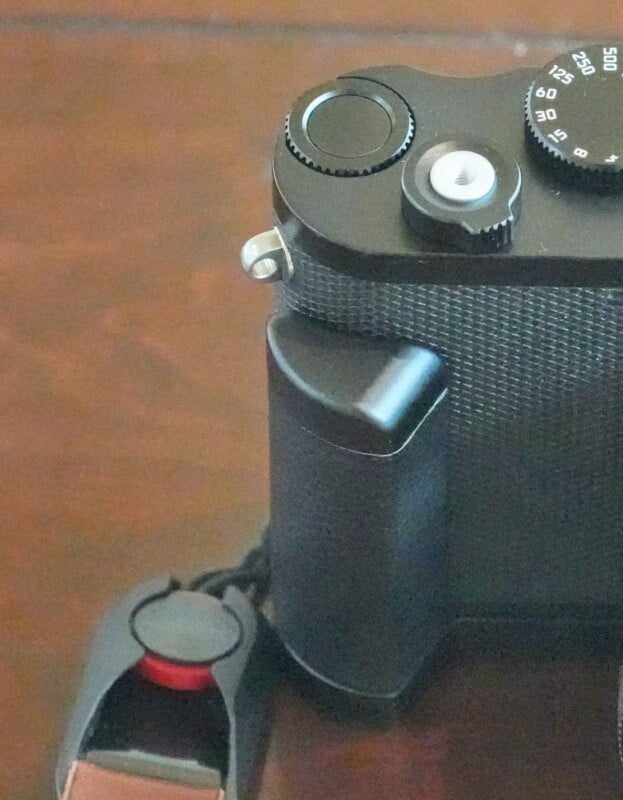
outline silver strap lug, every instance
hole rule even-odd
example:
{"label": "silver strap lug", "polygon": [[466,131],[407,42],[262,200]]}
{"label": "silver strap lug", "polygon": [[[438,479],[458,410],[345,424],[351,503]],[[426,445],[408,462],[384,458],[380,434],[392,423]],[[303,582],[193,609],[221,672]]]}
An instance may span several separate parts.
{"label": "silver strap lug", "polygon": [[252,280],[262,282],[289,281],[293,274],[293,265],[289,251],[279,230],[275,227],[270,230],[260,233],[248,240],[241,249],[241,259],[242,267]]}

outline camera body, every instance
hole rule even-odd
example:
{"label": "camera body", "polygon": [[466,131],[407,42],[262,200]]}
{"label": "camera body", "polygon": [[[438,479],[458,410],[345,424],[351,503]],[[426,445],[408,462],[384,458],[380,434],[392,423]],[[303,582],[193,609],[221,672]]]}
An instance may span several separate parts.
{"label": "camera body", "polygon": [[618,47],[592,46],[561,57],[546,67],[475,79],[440,77],[402,66],[364,69],[307,92],[293,107],[273,154],[277,246],[254,253],[255,277],[276,279],[277,316],[270,321],[268,340],[271,430],[271,557],[276,625],[289,652],[315,679],[352,697],[392,703],[423,669],[456,621],[475,619],[608,629],[623,620],[623,199],[623,144],[619,127],[622,75]]}

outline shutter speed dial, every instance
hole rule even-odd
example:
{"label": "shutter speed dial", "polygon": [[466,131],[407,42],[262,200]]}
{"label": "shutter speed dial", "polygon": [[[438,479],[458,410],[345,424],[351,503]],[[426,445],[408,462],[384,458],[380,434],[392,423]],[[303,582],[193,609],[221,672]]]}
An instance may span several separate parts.
{"label": "shutter speed dial", "polygon": [[623,46],[593,45],[563,55],[545,67],[530,89],[526,103],[526,128],[529,143],[534,151],[559,178],[576,185],[603,191],[623,190]]}

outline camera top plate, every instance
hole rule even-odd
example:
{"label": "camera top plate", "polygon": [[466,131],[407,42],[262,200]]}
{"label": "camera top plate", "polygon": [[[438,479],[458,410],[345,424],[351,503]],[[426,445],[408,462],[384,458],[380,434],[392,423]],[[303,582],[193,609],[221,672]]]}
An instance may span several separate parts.
{"label": "camera top plate", "polygon": [[[570,185],[547,161],[536,157],[525,129],[525,101],[542,70],[522,69],[498,75],[471,79],[433,75],[404,65],[361,69],[335,81],[338,90],[347,82],[370,86],[370,97],[377,88],[380,97],[398,97],[412,113],[414,134],[399,156],[382,159],[370,170],[361,167],[365,153],[360,145],[358,170],[341,176],[332,161],[332,171],[325,171],[298,155],[284,134],[277,142],[273,165],[275,207],[286,243],[330,267],[365,279],[420,283],[622,287],[623,283],[623,193],[582,185]],[[467,252],[448,237],[428,237],[408,223],[403,212],[404,197],[401,184],[406,165],[416,149],[445,140],[491,142],[518,165],[521,174],[520,215],[517,203],[511,237],[499,237],[503,246],[490,252]],[[319,150],[327,151],[327,120],[316,126]],[[312,112],[299,113],[300,119],[309,122]],[[341,136],[341,148],[348,147],[348,137]],[[331,93],[327,84],[319,89],[328,97]],[[623,144],[618,133],[618,145],[623,161]],[[576,80],[590,80],[580,72]],[[348,108],[339,123],[348,119]],[[394,123],[391,106],[387,112]]]}

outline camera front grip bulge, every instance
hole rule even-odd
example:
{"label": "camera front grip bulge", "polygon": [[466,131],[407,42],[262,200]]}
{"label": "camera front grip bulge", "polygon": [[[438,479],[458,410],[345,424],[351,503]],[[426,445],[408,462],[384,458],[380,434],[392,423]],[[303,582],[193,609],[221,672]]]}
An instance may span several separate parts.
{"label": "camera front grip bulge", "polygon": [[270,318],[267,330],[270,416],[271,496],[269,535],[271,586],[276,628],[287,650],[303,671],[315,679],[315,690],[335,690],[335,697],[381,712],[397,705],[438,644],[447,624],[445,517],[446,471],[446,373],[441,359],[431,351],[404,341],[371,340],[342,333],[288,312]]}

